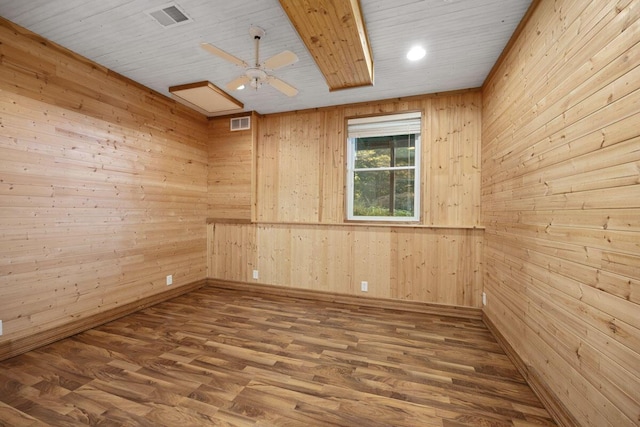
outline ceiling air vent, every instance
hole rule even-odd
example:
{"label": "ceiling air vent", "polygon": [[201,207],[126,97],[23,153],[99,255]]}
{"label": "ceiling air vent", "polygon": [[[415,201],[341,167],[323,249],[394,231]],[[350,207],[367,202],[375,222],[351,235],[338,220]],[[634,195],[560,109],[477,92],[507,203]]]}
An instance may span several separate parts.
{"label": "ceiling air vent", "polygon": [[193,20],[175,3],[170,3],[158,8],[154,8],[145,12],[152,17],[161,25],[165,28],[187,23]]}
{"label": "ceiling air vent", "polygon": [[230,130],[233,131],[247,130],[250,129],[250,116],[248,116],[244,117],[232,118],[230,121]]}

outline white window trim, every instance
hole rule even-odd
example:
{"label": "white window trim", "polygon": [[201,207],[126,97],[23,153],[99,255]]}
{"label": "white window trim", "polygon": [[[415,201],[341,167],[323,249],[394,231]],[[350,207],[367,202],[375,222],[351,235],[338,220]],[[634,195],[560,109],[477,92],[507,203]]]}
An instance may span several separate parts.
{"label": "white window trim", "polygon": [[[355,141],[357,138],[352,136],[348,130],[347,147],[347,220],[351,221],[412,222],[419,222],[421,213],[420,191],[421,175],[420,169],[421,163],[421,140],[422,122],[421,113],[409,113],[380,116],[352,119],[348,119],[348,124],[356,124],[371,123],[418,118],[420,122],[420,130],[416,134],[414,160],[415,158],[415,167],[409,167],[405,166],[397,167],[373,168],[355,168],[355,160],[356,148]],[[380,170],[413,170],[415,171],[414,192],[414,214],[412,217],[378,216],[357,216],[353,215],[354,183],[354,176],[356,171],[363,170],[373,171]],[[386,136],[393,135],[393,133],[383,133],[379,136]],[[405,134],[408,132],[400,132],[394,134]]]}

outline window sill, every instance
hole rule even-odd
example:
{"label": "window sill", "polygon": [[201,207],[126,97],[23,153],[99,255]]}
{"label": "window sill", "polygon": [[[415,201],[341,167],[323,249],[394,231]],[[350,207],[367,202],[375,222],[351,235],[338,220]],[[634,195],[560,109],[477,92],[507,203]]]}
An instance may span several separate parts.
{"label": "window sill", "polygon": [[473,224],[457,225],[421,224],[422,223],[372,222],[352,221],[337,223],[301,222],[278,222],[260,221],[254,222],[244,219],[233,219],[207,218],[207,224],[252,224],[256,225],[301,226],[347,227],[360,227],[399,228],[430,229],[458,229],[481,230],[486,228],[482,225],[471,225]]}

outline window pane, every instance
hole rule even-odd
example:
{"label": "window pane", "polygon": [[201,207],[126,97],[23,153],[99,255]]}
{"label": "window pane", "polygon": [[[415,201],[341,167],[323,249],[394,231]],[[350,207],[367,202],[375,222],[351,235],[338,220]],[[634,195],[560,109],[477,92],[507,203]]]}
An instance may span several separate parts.
{"label": "window pane", "polygon": [[412,216],[414,213],[415,171],[413,170],[404,170],[394,172],[395,178],[394,193],[394,216]]}
{"label": "window pane", "polygon": [[368,137],[356,139],[356,156],[355,169],[368,168],[377,168],[399,166],[415,166],[415,135],[398,135],[396,136]]}
{"label": "window pane", "polygon": [[360,171],[354,173],[354,198],[353,211],[354,216],[382,216],[411,217],[414,213],[414,170],[405,170],[401,171]]}
{"label": "window pane", "polygon": [[356,157],[355,168],[374,168],[387,167],[391,166],[391,147],[389,143],[389,137],[370,137],[368,138],[358,138],[356,141]]}
{"label": "window pane", "polygon": [[394,146],[395,162],[395,166],[415,166],[415,135],[400,135],[395,137],[394,138]]}

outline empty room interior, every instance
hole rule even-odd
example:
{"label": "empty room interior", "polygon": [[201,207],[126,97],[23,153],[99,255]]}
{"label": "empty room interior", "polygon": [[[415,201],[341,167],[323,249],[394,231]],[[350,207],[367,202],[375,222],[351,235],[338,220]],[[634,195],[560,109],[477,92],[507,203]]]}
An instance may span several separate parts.
{"label": "empty room interior", "polygon": [[159,0],[1,0],[0,13],[0,426],[142,425],[309,426],[566,426],[619,427],[640,425],[640,0],[263,0],[257,1]]}

